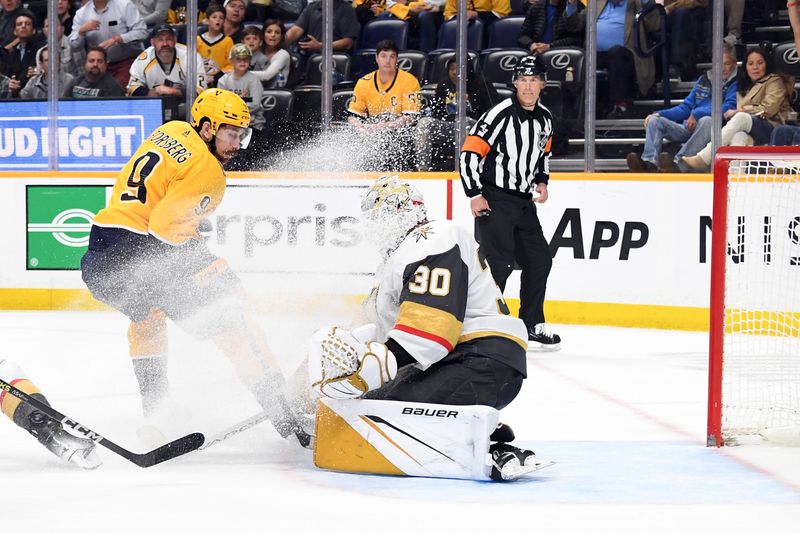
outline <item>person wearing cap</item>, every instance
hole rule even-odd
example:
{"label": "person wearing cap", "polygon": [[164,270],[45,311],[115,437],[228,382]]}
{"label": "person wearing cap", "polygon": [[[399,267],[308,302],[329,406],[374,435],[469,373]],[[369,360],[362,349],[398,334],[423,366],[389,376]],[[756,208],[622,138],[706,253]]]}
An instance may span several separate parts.
{"label": "person wearing cap", "polygon": [[560,336],[550,332],[546,327],[543,307],[547,281],[552,265],[552,257],[537,214],[537,204],[544,204],[548,198],[549,164],[552,143],[553,117],[549,110],[542,105],[539,98],[546,84],[546,66],[540,56],[527,56],[520,59],[515,69],[513,79],[515,94],[486,111],[471,129],[462,147],[460,157],[460,175],[466,195],[470,198],[471,210],[475,220],[475,235],[498,286],[503,290],[516,261],[521,267],[519,315],[528,330],[529,350],[550,351],[560,349]]}
{"label": "person wearing cap", "polygon": [[244,21],[247,4],[246,0],[225,0],[224,5],[225,12],[224,33],[232,39],[234,43],[238,43],[242,41],[244,26]]}
{"label": "person wearing cap", "polygon": [[219,4],[210,4],[206,11],[206,18],[208,27],[207,31],[197,36],[197,50],[203,58],[207,81],[209,85],[215,85],[215,81],[222,75],[231,71],[232,67],[229,58],[234,42],[231,38],[223,33],[223,29],[226,16],[226,10]]}
{"label": "person wearing cap", "polygon": [[258,77],[249,70],[252,57],[252,53],[248,46],[239,42],[232,47],[229,58],[232,65],[232,71],[222,76],[218,83],[218,88],[228,90],[240,96],[246,103],[251,115],[250,127],[254,130],[254,134],[260,133],[265,125],[264,109],[261,104],[263,93],[263,87]]}
{"label": "person wearing cap", "polygon": [[105,49],[108,55],[108,71],[124,87],[128,84],[131,65],[144,48],[144,41],[148,35],[146,25],[135,5],[124,0],[90,0],[75,13],[72,30],[68,40],[74,52],[84,54],[90,48],[99,46]]}
{"label": "person wearing cap", "polygon": [[[162,24],[155,27],[150,41],[151,45],[135,59],[130,69],[130,80],[127,86],[127,96],[154,96],[182,98],[185,94],[186,72],[188,53],[185,45],[176,43],[176,35],[172,26],[168,24]],[[196,72],[199,91],[206,87],[205,74],[202,58],[196,52]]]}

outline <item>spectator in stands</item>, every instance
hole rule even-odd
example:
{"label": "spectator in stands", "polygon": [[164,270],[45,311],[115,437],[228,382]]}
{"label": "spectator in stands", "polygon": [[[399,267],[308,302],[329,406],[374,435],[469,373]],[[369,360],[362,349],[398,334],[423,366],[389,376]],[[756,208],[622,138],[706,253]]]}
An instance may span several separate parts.
{"label": "spectator in stands", "polygon": [[68,39],[74,51],[84,54],[89,48],[99,46],[105,48],[108,54],[108,70],[122,86],[126,86],[129,79],[129,72],[134,60],[144,49],[143,41],[147,38],[147,28],[136,7],[124,0],[90,0],[76,12],[73,24],[73,30]]}
{"label": "spectator in stands", "polygon": [[698,47],[704,41],[703,31],[706,9],[708,5],[708,0],[665,0],[664,5],[668,18],[670,34],[671,64],[677,68],[681,80],[688,81],[697,78],[697,63]]}
{"label": "spectator in stands", "polygon": [[35,17],[33,13],[27,10],[19,10],[16,15],[15,22],[14,39],[0,49],[0,68],[2,72],[13,80],[19,81],[21,87],[24,88],[36,67],[36,51],[46,44],[42,36],[35,31]]}
{"label": "spectator in stands", "polygon": [[[784,123],[790,110],[790,96],[793,90],[793,82],[774,72],[771,63],[771,55],[764,47],[758,47],[748,51],[743,62],[745,68],[739,74],[737,85],[738,100],[736,112],[729,111],[728,121],[721,131],[721,146],[742,146],[763,145],[769,143],[773,128]],[[712,146],[709,142],[696,156],[683,156],[683,161],[691,168],[697,170],[708,170],[712,159]]]}
{"label": "spectator in stands", "polygon": [[417,42],[416,48],[423,51],[428,52],[436,47],[437,42],[437,30],[441,23],[442,15],[434,10],[434,6],[424,0],[402,0],[398,1],[376,0],[354,0],[353,4],[359,21],[362,25],[374,18],[393,18],[406,21],[409,25],[410,34]]}
{"label": "spectator in stands", "polygon": [[745,4],[745,0],[725,0],[726,25],[727,33],[723,40],[733,46],[743,44],[741,27]]}
{"label": "spectator in stands", "polygon": [[232,66],[229,59],[234,43],[230,36],[224,34],[223,29],[226,17],[226,10],[219,4],[210,4],[206,10],[207,31],[197,36],[197,51],[203,59],[204,70],[209,86],[215,86],[218,79],[224,74],[232,71]]}
{"label": "spectator in stands", "polygon": [[234,69],[220,78],[217,88],[231,91],[240,96],[245,102],[251,114],[250,126],[256,133],[260,133],[265,125],[264,110],[261,104],[263,93],[261,82],[250,70],[250,65],[252,54],[249,48],[244,43],[238,43],[230,50],[230,61]]}
{"label": "spectator in stands", "polygon": [[4,74],[0,73],[0,100],[3,100],[15,98],[18,94],[20,90],[19,83],[17,80],[13,80]]}
{"label": "spectator in stands", "polygon": [[170,6],[171,0],[130,0],[137,8],[148,29],[151,29],[159,24],[165,23],[167,18],[167,14]]}
{"label": "spectator in stands", "polygon": [[57,7],[58,18],[62,25],[65,36],[69,36],[72,31],[73,20],[75,12],[75,4],[70,0],[58,0]]}
{"label": "spectator in stands", "polygon": [[[423,171],[434,170],[452,170],[456,167],[453,158],[455,154],[454,135],[454,126],[457,114],[457,105],[459,100],[457,92],[457,79],[458,67],[455,56],[447,61],[445,76],[437,84],[434,96],[429,103],[428,115],[420,118],[418,124],[417,147],[419,170]],[[475,71],[472,62],[467,61],[467,90],[466,107],[467,126],[471,127],[483,113],[487,111],[500,100],[492,84],[487,82],[481,73]]]}
{"label": "spectator in stands", "polygon": [[[20,98],[25,99],[47,99],[48,95],[48,70],[49,52],[46,45],[37,51],[36,56],[36,63],[37,67],[33,75],[20,92]],[[60,97],[67,96],[67,88],[74,78],[59,67],[58,72],[60,92]],[[60,67],[58,58],[55,63]]]}
{"label": "spectator in stands", "polygon": [[94,47],[87,52],[84,68],[84,74],[74,79],[65,92],[66,96],[78,99],[87,99],[111,97],[125,97],[125,91],[119,84],[116,79],[107,73],[107,54],[104,48]]}
{"label": "spectator in stands", "polygon": [[[67,37],[64,33],[64,29],[60,20],[56,18],[56,26],[58,34],[58,40],[60,44],[60,54],[61,68],[74,77],[79,75],[79,67],[73,56],[72,50]],[[49,35],[49,19],[45,17],[43,28],[43,33],[45,37],[44,41],[47,42],[47,38]]]}
{"label": "spectator in stands", "polygon": [[[498,19],[507,17],[511,11],[510,0],[467,0],[467,15],[469,20],[480,19],[486,28]],[[456,16],[458,8],[458,0],[447,0],[444,11],[444,20],[450,20]]]}
{"label": "spectator in stands", "polygon": [[263,35],[264,39],[263,54],[266,60],[265,66],[253,72],[267,88],[279,88],[284,87],[289,79],[291,64],[291,57],[285,46],[286,31],[283,23],[276,19],[267,19],[264,23]]}
{"label": "spectator in stands", "polygon": [[266,69],[269,62],[262,50],[264,46],[261,29],[259,27],[251,25],[246,27],[243,32],[242,43],[246,45],[250,50],[252,54],[250,67],[251,71],[260,71]]}
{"label": "spectator in stands", "polygon": [[290,21],[297,19],[306,4],[305,0],[252,0],[249,4],[246,14],[246,20],[254,20],[261,21],[269,19],[276,19],[283,22]]}
{"label": "spectator in stands", "polygon": [[[646,139],[642,156],[632,151],[627,157],[627,163],[630,170],[637,173],[652,172],[685,172],[689,170],[681,157],[695,155],[711,141],[712,88],[711,72],[704,74],[697,80],[690,93],[681,104],[654,113],[645,118]],[[725,116],[732,116],[736,109],[737,67],[734,49],[727,43],[723,43],[723,90],[724,98],[722,111]],[[673,159],[670,154],[661,150],[663,140],[684,143]]]}
{"label": "spectator in stands", "polygon": [[[133,63],[130,70],[130,81],[127,87],[127,95],[132,96],[154,96],[184,98],[185,94],[185,83],[186,77],[185,68],[187,64],[187,48],[183,45],[176,46],[176,34],[172,26],[168,24],[162,24],[153,29],[151,40],[151,45]],[[200,93],[206,86],[202,59],[199,54],[196,54],[197,77]]]}
{"label": "spectator in stands", "polygon": [[[789,125],[782,125],[775,128],[771,135],[770,144],[776,146],[785,146],[800,145],[800,127]],[[800,13],[797,6],[797,0],[787,0],[787,8],[789,19],[793,34],[796,50],[800,50]]]}
{"label": "spectator in stands", "polygon": [[[649,92],[655,81],[655,65],[652,57],[642,58],[635,53],[635,40],[640,39],[644,46],[648,46],[650,33],[660,30],[661,20],[656,12],[651,12],[640,26],[640,35],[634,35],[634,16],[652,1],[662,4],[663,0],[598,0],[596,26],[597,48],[597,68],[608,70],[608,95],[603,104],[611,110],[607,113],[607,118],[612,119],[626,116],[638,89],[639,94],[643,96]],[[586,26],[586,10],[578,11],[577,0],[567,0],[568,4],[565,11],[567,18],[567,30],[577,32]]]}
{"label": "spectator in stands", "polygon": [[[183,24],[187,23],[186,14],[186,0],[172,0],[167,15],[166,22],[170,24]],[[198,12],[197,15],[197,20],[200,24],[204,23],[205,17],[205,11],[210,3],[217,3],[221,0],[198,0],[197,5]]]}
{"label": "spectator in stands", "polygon": [[374,163],[374,170],[381,171],[412,170],[416,165],[414,154],[414,126],[421,110],[419,81],[411,74],[397,67],[398,50],[395,41],[383,40],[376,45],[376,61],[378,69],[362,77],[356,84],[353,97],[348,107],[349,116],[348,121],[355,129],[370,135],[371,149],[379,160]]}
{"label": "spectator in stands", "polygon": [[245,0],[225,0],[224,5],[225,12],[224,33],[232,39],[234,43],[240,43],[243,35],[245,14],[247,6]]}
{"label": "spectator in stands", "polygon": [[2,13],[0,13],[0,46],[5,46],[15,39],[15,20],[17,15],[23,8],[21,0],[0,0],[0,6],[2,6]]}
{"label": "spectator in stands", "polygon": [[[527,5],[527,10],[523,24],[520,29],[517,41],[520,47],[532,54],[542,54],[551,48],[564,47],[582,47],[582,31],[569,32],[566,27],[566,20],[563,15],[566,5],[566,0],[535,0]],[[581,4],[577,8],[582,9]]]}
{"label": "spectator in stands", "polygon": [[[323,32],[322,9],[322,1],[309,3],[295,23],[286,33],[286,42],[289,46],[297,41],[301,59],[301,69],[310,55],[321,53],[322,44],[321,40]],[[360,32],[360,25],[356,17],[355,11],[352,5],[344,0],[333,0],[333,51],[351,52]]]}
{"label": "spectator in stands", "polygon": [[252,53],[244,43],[237,43],[230,51],[230,61],[234,69],[220,78],[218,84],[218,88],[231,91],[240,96],[247,106],[251,115],[250,127],[252,131],[252,137],[246,150],[240,151],[237,156],[226,164],[226,168],[232,170],[252,170],[263,155],[262,149],[264,142],[263,131],[266,124],[262,103],[263,91],[262,84],[250,69]]}

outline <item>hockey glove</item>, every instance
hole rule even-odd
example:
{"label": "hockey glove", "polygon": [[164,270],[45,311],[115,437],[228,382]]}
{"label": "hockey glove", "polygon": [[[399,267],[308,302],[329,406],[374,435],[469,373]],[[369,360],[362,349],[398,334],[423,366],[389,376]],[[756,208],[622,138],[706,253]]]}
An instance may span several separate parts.
{"label": "hockey glove", "polygon": [[356,398],[371,390],[377,389],[395,377],[397,370],[397,364],[394,354],[383,344],[375,341],[363,342],[348,330],[336,327],[329,327],[318,331],[314,334],[309,352],[309,368],[312,390],[319,396],[341,399]]}

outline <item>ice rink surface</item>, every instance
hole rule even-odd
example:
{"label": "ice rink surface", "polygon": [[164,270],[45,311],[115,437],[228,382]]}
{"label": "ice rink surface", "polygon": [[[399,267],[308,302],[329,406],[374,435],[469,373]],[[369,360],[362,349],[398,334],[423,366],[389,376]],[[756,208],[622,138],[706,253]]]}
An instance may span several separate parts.
{"label": "ice rink surface", "polygon": [[[590,531],[594,532],[799,531],[800,517],[800,448],[756,445],[715,449],[705,447],[707,336],[701,333],[555,325],[565,347],[558,353],[528,355],[529,376],[519,397],[500,416],[516,430],[517,443],[558,464],[509,485],[484,482],[354,475],[320,471],[313,466],[311,452],[282,439],[266,423],[206,450],[143,470],[102,448],[103,467],[86,473],[62,463],[7,419],[0,421],[0,474],[3,487],[0,502],[0,530],[37,532],[106,531],[120,532],[291,531],[354,532]],[[134,431],[142,424],[137,386],[127,354],[126,318],[116,313],[71,312],[0,312],[0,356],[15,360],[60,411],[134,452],[148,451]],[[175,327],[170,330],[170,377],[173,388],[172,438],[197,430],[210,435],[257,412],[259,406],[238,383],[230,366],[212,344],[193,341]],[[312,331],[335,319],[277,314],[260,318],[285,372],[290,374],[303,358],[305,340]]]}

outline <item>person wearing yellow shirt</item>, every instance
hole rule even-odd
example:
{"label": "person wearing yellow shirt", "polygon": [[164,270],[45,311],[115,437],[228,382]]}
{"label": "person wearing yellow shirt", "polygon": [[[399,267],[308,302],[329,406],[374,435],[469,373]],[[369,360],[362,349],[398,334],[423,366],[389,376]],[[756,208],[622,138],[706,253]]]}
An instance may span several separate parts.
{"label": "person wearing yellow shirt", "polygon": [[416,1],[404,0],[354,0],[353,3],[359,22],[363,25],[374,18],[395,18],[409,22],[412,42],[409,48],[421,50],[427,52],[435,48],[437,43],[437,32],[442,20],[442,16],[433,4],[423,0]]}
{"label": "person wearing yellow shirt", "polygon": [[[469,20],[479,19],[487,26],[499,19],[507,17],[511,11],[510,0],[467,0],[467,16]],[[456,16],[458,8],[458,0],[447,0],[444,11],[444,20],[449,20]]]}
{"label": "person wearing yellow shirt", "polygon": [[245,310],[244,288],[225,260],[211,253],[199,231],[201,221],[210,216],[221,202],[226,188],[226,174],[222,166],[248,145],[251,133],[249,109],[243,100],[233,92],[220,89],[207,89],[196,98],[191,109],[191,122],[171,121],[159,127],[144,141],[118,175],[105,208],[96,215],[91,228],[88,250],[81,260],[82,277],[94,298],[124,313],[131,321],[128,331],[129,349],[140,390],[144,415],[152,421],[157,419],[170,390],[167,375],[167,317],[195,338],[212,340],[232,362],[240,379],[251,391],[281,435],[299,434],[296,420],[288,409],[283,391],[283,378],[259,329]]}
{"label": "person wearing yellow shirt", "polygon": [[348,121],[355,129],[369,136],[380,145],[377,150],[384,160],[377,162],[379,169],[396,170],[415,166],[413,151],[414,126],[421,111],[420,88],[419,81],[411,74],[397,67],[398,50],[395,42],[391,40],[384,40],[377,43],[376,54],[377,70],[362,77],[356,84],[353,97],[348,107],[349,116]]}

